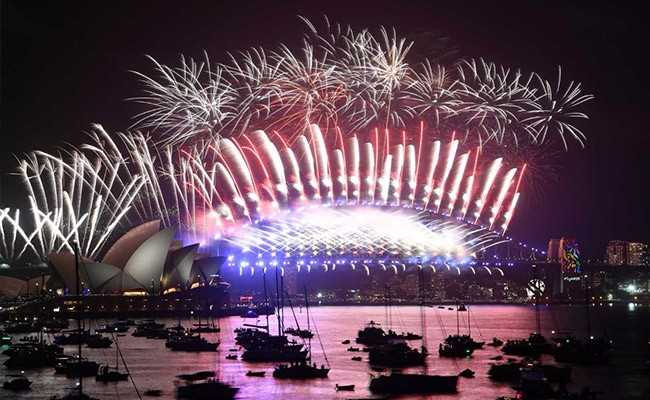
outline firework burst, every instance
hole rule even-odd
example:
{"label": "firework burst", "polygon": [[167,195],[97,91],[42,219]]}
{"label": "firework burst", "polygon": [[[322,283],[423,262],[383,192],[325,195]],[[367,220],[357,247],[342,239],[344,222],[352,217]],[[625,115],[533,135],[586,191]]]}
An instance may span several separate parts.
{"label": "firework burst", "polygon": [[313,123],[319,124],[326,133],[338,127],[348,132],[377,128],[413,128],[424,120],[429,126],[462,133],[472,142],[510,144],[525,142],[541,145],[557,139],[566,150],[571,139],[584,146],[586,136],[575,123],[588,117],[577,108],[594,97],[583,93],[581,85],[572,81],[563,87],[561,72],[556,83],[545,80],[535,73],[527,73],[481,59],[461,60],[447,66],[434,59],[424,59],[412,66],[406,59],[414,43],[402,37],[393,29],[382,28],[376,33],[333,24],[326,19],[323,31],[304,18],[307,29],[302,47],[296,51],[284,45],[272,50],[256,49],[231,57],[231,63],[210,65],[209,59],[200,64],[182,57],[178,67],[165,66],[152,59],[157,75],[151,76],[136,72],[147,95],[134,99],[148,107],[136,117],[136,126],[152,129],[164,143],[178,144],[211,136],[237,136],[251,129],[294,131],[296,135],[306,132]]}

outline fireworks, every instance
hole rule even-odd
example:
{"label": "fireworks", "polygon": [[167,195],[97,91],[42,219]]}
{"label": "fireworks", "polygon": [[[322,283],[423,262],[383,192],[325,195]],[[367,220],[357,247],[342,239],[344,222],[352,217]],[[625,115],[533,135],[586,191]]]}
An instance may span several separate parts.
{"label": "fireworks", "polygon": [[574,122],[588,117],[576,108],[592,99],[592,95],[582,93],[581,85],[572,81],[564,85],[561,72],[555,85],[538,75],[495,64],[482,59],[461,60],[451,65],[443,65],[429,58],[413,65],[406,60],[413,44],[402,38],[393,30],[381,29],[377,35],[367,30],[358,31],[326,22],[326,30],[320,31],[310,22],[305,20],[308,29],[302,48],[295,51],[283,45],[274,50],[256,49],[231,58],[231,62],[211,67],[208,58],[203,64],[182,58],[178,67],[164,66],[152,59],[159,76],[148,76],[137,72],[147,95],[133,99],[148,107],[137,117],[136,126],[154,129],[163,142],[175,144],[210,137],[234,137],[255,129],[276,130],[298,134],[307,133],[310,124],[318,124],[325,133],[338,127],[352,133],[375,128],[412,129],[424,121],[428,127],[441,131],[456,131],[471,142],[482,143],[516,144],[523,141],[540,145],[556,139],[568,150],[570,138],[582,146],[586,137]]}
{"label": "fireworks", "polygon": [[212,63],[206,53],[202,62],[182,57],[179,66],[162,65],[152,58],[154,74],[135,73],[143,86],[143,94],[132,99],[146,108],[135,117],[136,132],[107,134],[101,126],[94,125],[86,144],[51,153],[37,151],[21,158],[18,170],[27,191],[30,218],[27,229],[18,210],[0,209],[2,257],[13,261],[28,253],[44,260],[49,253],[70,250],[75,241],[85,257],[97,260],[110,240],[133,225],[159,218],[165,227],[178,227],[185,239],[211,243],[215,240],[244,252],[273,253],[276,248],[288,253],[391,255],[422,255],[430,259],[461,260],[500,242],[516,211],[527,161],[518,157],[555,140],[567,149],[572,140],[583,146],[586,137],[574,123],[588,117],[578,108],[592,98],[576,82],[563,83],[561,73],[556,83],[484,60],[461,60],[448,66],[427,58],[413,65],[409,59],[413,44],[388,28],[375,33],[328,23],[324,31],[305,20],[308,29],[302,46],[297,51],[283,45],[271,50],[256,48],[231,56],[228,63]]}
{"label": "fireworks", "polygon": [[488,230],[432,216],[429,212],[403,209],[385,209],[370,207],[327,207],[314,205],[293,210],[284,210],[269,218],[264,223],[246,225],[226,237],[225,241],[246,257],[246,253],[259,256],[263,255],[274,257],[280,253],[285,257],[321,258],[332,264],[337,257],[365,259],[401,259],[416,258],[420,260],[431,261],[436,258],[443,260],[458,260],[469,259],[475,251],[484,249],[497,243],[498,234]]}

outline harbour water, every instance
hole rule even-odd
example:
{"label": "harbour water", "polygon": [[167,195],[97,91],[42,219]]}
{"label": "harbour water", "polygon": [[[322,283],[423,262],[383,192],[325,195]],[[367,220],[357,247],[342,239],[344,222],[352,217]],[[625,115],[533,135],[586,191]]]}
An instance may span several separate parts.
{"label": "harbour water", "polygon": [[[412,306],[393,306],[387,319],[386,308],[379,306],[326,306],[310,308],[310,312],[316,324],[312,329],[316,335],[312,340],[313,360],[319,364],[329,364],[332,369],[329,378],[302,382],[276,380],[272,377],[273,363],[249,363],[224,358],[235,347],[233,330],[245,323],[255,323],[255,320],[232,317],[220,319],[221,333],[205,335],[211,340],[220,339],[219,353],[193,353],[170,352],[163,341],[130,336],[133,330],[119,338],[122,351],[140,395],[149,388],[162,390],[161,399],[175,399],[176,375],[214,369],[221,380],[240,388],[237,399],[338,399],[371,397],[368,386],[371,371],[367,362],[367,353],[350,353],[341,341],[349,339],[353,342],[358,330],[371,319],[385,326],[388,321],[394,330],[421,333],[420,308]],[[603,306],[592,309],[592,330],[594,335],[608,334],[615,343],[611,361],[608,365],[586,367],[574,366],[570,391],[577,391],[587,385],[593,390],[603,392],[602,399],[650,399],[650,372],[644,364],[648,357],[648,344],[650,328],[650,308],[614,307]],[[476,378],[459,380],[458,393],[453,395],[404,397],[422,399],[494,399],[501,396],[514,394],[514,390],[505,384],[496,384],[488,379],[487,372],[494,356],[500,354],[499,350],[488,346],[475,352],[471,359],[442,359],[437,354],[438,345],[447,335],[456,333],[458,320],[460,333],[468,333],[467,312],[457,314],[454,310],[435,306],[426,308],[426,340],[431,353],[428,359],[427,372],[434,374],[456,374],[466,368],[476,371]],[[490,341],[493,336],[503,340],[527,337],[536,327],[534,308],[530,306],[502,305],[477,305],[470,307],[471,333],[476,340]],[[586,314],[580,306],[541,306],[541,322],[543,334],[551,336],[551,331],[581,337],[586,334]],[[33,382],[32,391],[15,394],[0,389],[0,399],[48,399],[53,395],[62,394],[76,382],[54,374],[53,368],[25,372]],[[84,380],[85,391],[100,399],[122,400],[139,399],[132,382],[96,383],[93,377]],[[92,360],[115,364],[115,349],[84,349],[84,354]],[[335,384],[344,385],[355,384],[355,392],[335,392]],[[302,328],[306,326],[306,313],[304,308],[294,310]],[[247,370],[266,371],[266,377],[245,377]],[[292,314],[288,309],[285,314],[285,326],[295,326]],[[75,353],[76,346],[66,346],[66,353]],[[352,356],[362,356],[364,361],[352,361]],[[90,321],[95,327],[108,321]],[[177,324],[177,320],[163,320],[169,325]],[[10,372],[2,366],[0,372],[3,376]],[[275,327],[275,316],[270,316],[271,327]],[[186,321],[182,324],[189,326],[193,321]],[[266,323],[263,316],[258,323]],[[1,364],[7,356],[0,356]]]}

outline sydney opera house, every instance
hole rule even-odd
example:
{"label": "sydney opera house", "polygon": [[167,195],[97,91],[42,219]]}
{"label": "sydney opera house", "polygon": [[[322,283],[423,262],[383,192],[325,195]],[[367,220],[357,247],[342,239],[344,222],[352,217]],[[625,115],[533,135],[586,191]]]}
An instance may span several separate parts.
{"label": "sydney opera house", "polygon": [[[218,271],[223,259],[197,254],[199,244],[184,246],[173,239],[174,231],[170,228],[161,229],[160,220],[155,220],[140,225],[132,229],[115,241],[101,260],[81,259],[79,265],[79,282],[82,293],[87,294],[116,295],[128,294],[133,295],[150,295],[167,294],[200,287],[210,286],[223,288],[225,284],[218,279]],[[77,272],[74,254],[68,252],[50,253],[47,262],[47,268],[36,270],[26,276],[0,276],[0,296],[13,297],[22,295],[37,294],[41,291],[59,294],[76,294],[77,282]]]}

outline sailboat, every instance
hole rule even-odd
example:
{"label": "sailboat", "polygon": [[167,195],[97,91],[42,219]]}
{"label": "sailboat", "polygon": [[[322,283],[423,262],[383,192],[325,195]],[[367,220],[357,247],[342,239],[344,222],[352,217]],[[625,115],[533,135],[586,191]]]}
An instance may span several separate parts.
{"label": "sailboat", "polygon": [[[210,314],[208,322],[202,323],[201,320],[201,314],[199,310],[198,315],[198,323],[195,323],[190,330],[191,333],[216,333],[220,332],[220,326],[215,325],[214,318]],[[207,307],[207,300],[206,302],[206,309]],[[211,307],[210,309],[207,311],[211,311]]]}
{"label": "sailboat", "polygon": [[[471,356],[476,349],[482,348],[485,343],[483,342],[475,342],[471,336],[471,319],[469,308],[462,304],[456,304],[457,333],[454,335],[449,335],[439,346],[439,354],[441,357],[460,358]],[[460,335],[460,312],[468,312],[468,335]]]}
{"label": "sailboat", "polygon": [[[279,276],[277,267],[275,271],[276,289],[276,300],[278,328],[278,334],[275,336],[270,334],[268,326],[268,314],[267,317],[267,327],[263,330],[254,329],[238,330],[236,342],[245,348],[242,359],[249,362],[298,362],[305,361],[307,354],[302,345],[288,339],[283,330],[283,318],[282,305],[284,300],[283,289],[283,278]],[[266,297],[266,274],[263,273],[265,297]]]}
{"label": "sailboat", "polygon": [[118,341],[118,335],[115,335],[115,343],[116,351],[115,366],[116,367],[112,368],[108,365],[104,365],[100,367],[98,373],[96,377],[96,381],[106,383],[111,382],[124,381],[128,379],[129,375],[128,373],[119,371],[119,355],[120,353]]}
{"label": "sailboat", "polygon": [[[406,373],[394,371],[387,375],[380,375],[371,378],[369,389],[373,393],[393,395],[410,394],[457,393],[458,375],[428,375],[425,363],[422,373]],[[423,285],[423,270],[419,269],[420,313],[422,343],[422,353],[426,353],[426,340],[425,303]]]}
{"label": "sailboat", "polygon": [[[398,341],[411,340],[419,340],[423,337],[412,332],[398,333],[389,328],[387,332],[375,321],[371,320],[363,329],[358,331],[357,338],[355,339],[356,343],[362,344],[368,346],[376,346],[390,344]],[[386,285],[385,300],[387,325],[390,325],[390,315],[391,299],[389,287]]]}
{"label": "sailboat", "polygon": [[[173,351],[200,352],[216,352],[220,343],[219,341],[214,342],[210,342],[200,335],[203,330],[192,329],[188,332],[182,327],[179,320],[178,326],[170,329],[174,329],[167,335],[167,340],[165,345]],[[202,326],[200,319],[200,310],[198,311],[199,321],[198,327]]]}
{"label": "sailboat", "polygon": [[[424,365],[429,352],[424,345],[419,350],[408,345],[405,341],[406,335],[414,335],[413,333],[403,334],[399,335],[390,328],[387,333],[372,320],[363,330],[358,332],[358,336],[356,342],[369,346],[369,361],[371,365],[400,368],[412,366]],[[387,286],[386,291],[387,323],[390,324],[390,309],[391,305],[389,288]],[[419,334],[415,336],[422,338]]]}
{"label": "sailboat", "polygon": [[[304,379],[327,378],[330,368],[323,365],[317,367],[315,363],[311,364],[312,357],[311,348],[311,342],[307,347],[308,354],[305,360],[302,360],[288,364],[282,364],[274,368],[273,377],[277,379]],[[309,302],[306,286],[304,292],[307,317],[307,331],[311,333],[310,326]],[[300,331],[300,328],[297,319],[295,320],[298,331]],[[289,302],[292,312],[293,314],[293,308]],[[312,342],[311,341],[311,337],[307,338]]]}

